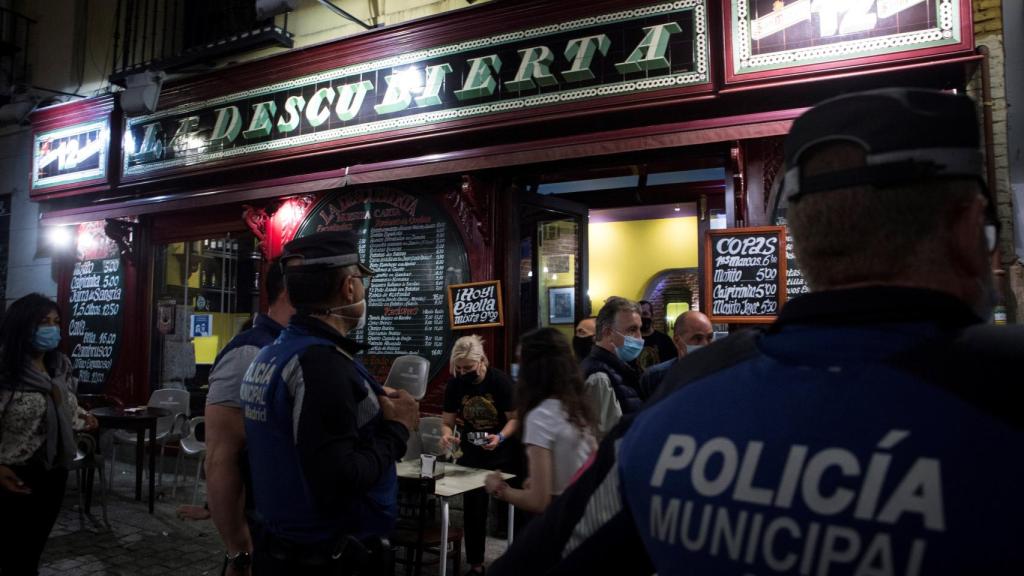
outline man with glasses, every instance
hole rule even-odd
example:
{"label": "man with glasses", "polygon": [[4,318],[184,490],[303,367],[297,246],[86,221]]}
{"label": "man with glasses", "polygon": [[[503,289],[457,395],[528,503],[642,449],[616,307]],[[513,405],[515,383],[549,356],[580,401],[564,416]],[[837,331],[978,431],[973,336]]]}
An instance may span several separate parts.
{"label": "man with glasses", "polygon": [[366,324],[368,281],[374,272],[359,261],[357,236],[347,232],[323,232],[297,239],[285,245],[281,258],[287,290],[296,313],[276,341],[259,352],[242,379],[241,395],[259,531],[254,537],[254,573],[270,575],[380,574],[389,570],[382,541],[393,529],[397,515],[396,461],[404,455],[409,434],[418,424],[418,404],[404,391],[387,390],[377,383],[355,356],[368,348],[350,337]]}
{"label": "man with glasses", "polygon": [[666,377],[654,403],[621,424],[605,440],[593,465],[520,536],[506,556],[492,567],[492,574],[881,574],[1024,574],[1019,524],[1024,514],[1024,420],[1017,397],[1024,328],[989,325],[994,300],[990,258],[997,230],[991,195],[985,183],[975,103],[963,95],[916,89],[887,89],[845,95],[820,103],[795,121],[785,144],[787,215],[799,263],[813,291],[787,303],[768,331],[741,331],[677,364]]}
{"label": "man with glasses", "polygon": [[677,362],[681,361],[690,354],[706,346],[712,342],[714,337],[713,327],[707,316],[696,310],[685,312],[679,315],[674,323],[672,341],[678,353],[678,357],[655,365],[645,370],[641,378],[639,389],[642,398],[647,399],[655,393],[667,374]]}

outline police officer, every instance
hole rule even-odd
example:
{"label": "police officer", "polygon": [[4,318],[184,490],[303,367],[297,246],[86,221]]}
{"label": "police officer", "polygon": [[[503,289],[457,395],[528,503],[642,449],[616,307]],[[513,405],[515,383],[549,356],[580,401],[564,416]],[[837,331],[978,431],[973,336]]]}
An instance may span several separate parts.
{"label": "police officer", "polygon": [[397,514],[395,462],[403,456],[410,431],[418,425],[418,405],[405,391],[384,390],[355,357],[367,348],[347,336],[364,326],[367,312],[366,294],[372,271],[359,261],[356,236],[346,232],[323,232],[297,239],[285,245],[281,258],[289,295],[296,314],[277,340],[258,354],[243,377],[241,395],[260,533],[255,538],[255,574],[375,574],[380,540],[393,529]]}
{"label": "police officer", "polygon": [[612,431],[590,469],[492,566],[492,574],[858,574],[1024,574],[1019,524],[1024,514],[1024,431],[1010,366],[1024,358],[1024,328],[986,325],[993,304],[990,256],[996,240],[996,213],[985,185],[974,103],[966,96],[915,89],[888,89],[841,96],[819,104],[796,120],[785,144],[787,214],[799,263],[813,291],[789,302],[766,333],[740,332],[674,366],[650,405]]}

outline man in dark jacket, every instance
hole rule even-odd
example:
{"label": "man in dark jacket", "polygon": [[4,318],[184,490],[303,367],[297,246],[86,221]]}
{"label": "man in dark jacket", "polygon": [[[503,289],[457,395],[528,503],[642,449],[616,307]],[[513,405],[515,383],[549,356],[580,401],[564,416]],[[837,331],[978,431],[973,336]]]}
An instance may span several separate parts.
{"label": "man in dark jacket", "polygon": [[347,336],[365,324],[368,281],[373,272],[359,261],[357,237],[347,232],[323,232],[297,239],[286,245],[281,258],[290,297],[297,312],[275,343],[261,350],[244,375],[241,393],[256,507],[261,533],[255,537],[255,572],[259,574],[376,574],[363,563],[367,552],[361,544],[387,535],[393,528],[397,513],[397,482],[395,462],[404,455],[409,434],[418,422],[418,405],[406,392],[383,389],[354,356],[367,348]]}
{"label": "man in dark jacket", "polygon": [[674,324],[672,341],[678,352],[678,357],[647,368],[642,375],[639,386],[640,396],[645,400],[653,395],[676,363],[682,360],[692,353],[710,344],[714,337],[713,327],[707,316],[697,310],[692,310],[683,313],[678,316]]}
{"label": "man in dark jacket", "polygon": [[598,421],[596,426],[599,436],[606,434],[617,422],[622,415],[634,412],[642,405],[638,390],[640,371],[631,365],[643,348],[640,312],[636,304],[622,297],[610,297],[598,314],[596,322],[596,341],[589,355],[581,364],[587,394],[591,399]]}
{"label": "man in dark jacket", "polygon": [[974,102],[962,95],[911,89],[888,89],[834,97],[797,118],[785,145],[787,215],[800,265],[813,291],[787,303],[768,332],[742,331],[676,365],[647,409],[622,422],[603,443],[593,465],[518,538],[509,552],[492,567],[492,574],[876,574],[1024,574],[1019,525],[1024,513],[1024,425],[1011,366],[1024,358],[1024,330],[1019,326],[987,326],[993,305],[990,253],[996,245],[997,221],[986,185]]}

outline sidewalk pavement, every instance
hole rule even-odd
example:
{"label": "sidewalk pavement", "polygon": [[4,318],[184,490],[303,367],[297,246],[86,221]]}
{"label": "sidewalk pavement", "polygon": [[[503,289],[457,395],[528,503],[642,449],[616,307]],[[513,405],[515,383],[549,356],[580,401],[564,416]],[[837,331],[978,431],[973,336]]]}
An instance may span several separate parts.
{"label": "sidewalk pavement", "polygon": [[[45,548],[39,572],[41,576],[138,576],[161,575],[187,576],[220,575],[224,550],[211,520],[181,520],[176,515],[178,506],[192,503],[192,476],[187,476],[172,499],[173,457],[168,457],[162,485],[158,485],[154,515],[147,514],[146,501],[148,484],[144,478],[143,501],[134,501],[134,464],[119,462],[112,490],[107,492],[108,526],[103,524],[98,474],[90,514],[83,517],[79,514],[79,494],[73,473],[70,477],[63,507]],[[503,553],[506,546],[505,541],[487,537],[486,558],[488,564]],[[200,481],[196,503],[201,506],[205,500],[205,481]],[[195,459],[186,459],[182,467],[192,473],[195,469]],[[458,510],[453,510],[453,524],[460,522]],[[468,567],[464,565],[458,574],[464,574]],[[436,568],[424,572],[435,573]]]}

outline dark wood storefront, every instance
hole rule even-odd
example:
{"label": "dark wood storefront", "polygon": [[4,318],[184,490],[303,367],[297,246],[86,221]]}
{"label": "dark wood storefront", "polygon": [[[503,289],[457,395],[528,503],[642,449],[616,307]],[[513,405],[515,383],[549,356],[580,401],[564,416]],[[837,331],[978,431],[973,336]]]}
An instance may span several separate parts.
{"label": "dark wood storefront", "polygon": [[[962,90],[980,57],[974,54],[969,1],[885,2],[866,20],[839,13],[832,31],[804,0],[782,4],[757,0],[649,2],[605,0],[585,3],[544,1],[495,3],[438,15],[165,85],[155,115],[125,119],[112,95],[41,110],[32,115],[35,137],[32,197],[41,203],[44,226],[102,222],[108,250],[92,260],[120,260],[117,321],[102,329],[118,336],[96,385],[129,401],[142,402],[160,381],[152,355],[160,333],[161,296],[155,286],[176,255],[163,246],[210,237],[227,237],[229,246],[203,247],[209,254],[230,253],[237,237],[258,243],[263,259],[273,258],[294,234],[345,223],[360,205],[381,225],[438,225],[429,236],[409,236],[408,242],[432,241],[452,250],[433,279],[450,283],[501,280],[505,326],[480,329],[493,363],[505,368],[524,323],[518,310],[531,302],[521,294],[522,230],[546,218],[573,220],[585,231],[586,213],[577,203],[535,193],[538,178],[551,173],[596,174],[609,165],[638,166],[662,161],[683,168],[722,167],[724,180],[677,189],[672,198],[700,206],[701,233],[707,229],[706,209],[723,209],[731,228],[769,224],[765,205],[782,160],[782,139],[794,117],[821,99],[854,90],[903,84]],[[423,346],[437,369],[458,333],[446,329],[429,302],[411,316],[432,308],[425,326],[441,335]],[[577,234],[575,302],[586,302],[587,234]],[[73,300],[76,256],[57,261],[62,303]],[[103,149],[102,155],[79,154],[83,162],[44,163],[56,147],[73,142],[76,150]],[[437,371],[427,405],[434,405],[445,370]],[[261,296],[236,288],[232,293],[239,301],[258,302]],[[388,329],[400,335],[404,325],[389,321]],[[577,320],[588,312],[581,304],[572,312]],[[387,361],[370,363],[386,372]]]}

